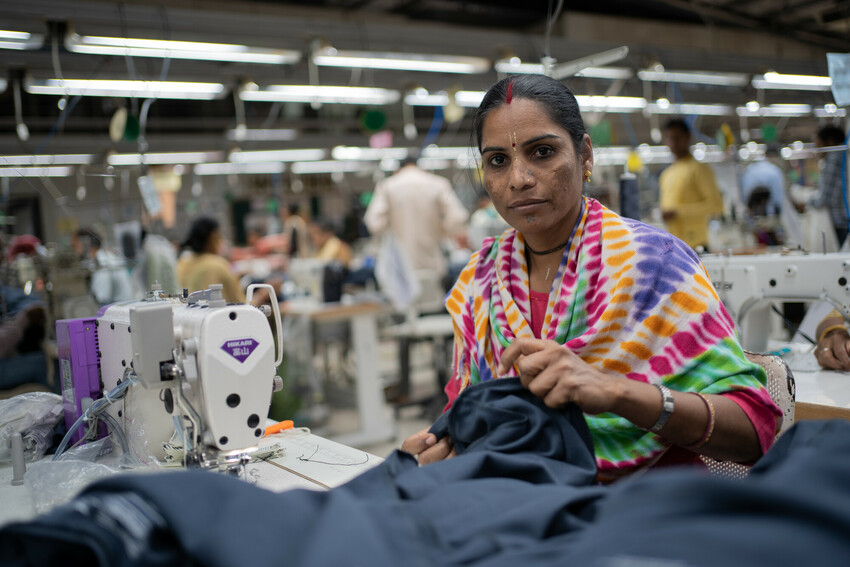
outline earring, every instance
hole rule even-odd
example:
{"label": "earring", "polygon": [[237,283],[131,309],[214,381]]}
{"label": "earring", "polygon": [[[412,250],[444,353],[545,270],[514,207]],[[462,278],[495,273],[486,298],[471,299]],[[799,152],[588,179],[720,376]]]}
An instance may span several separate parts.
{"label": "earring", "polygon": [[591,171],[589,170],[585,170],[584,174],[584,178],[585,182],[589,183],[591,180]]}

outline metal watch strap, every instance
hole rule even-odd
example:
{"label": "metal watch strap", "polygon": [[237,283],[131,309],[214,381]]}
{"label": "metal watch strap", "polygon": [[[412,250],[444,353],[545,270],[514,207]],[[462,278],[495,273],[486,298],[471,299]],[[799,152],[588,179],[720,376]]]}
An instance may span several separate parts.
{"label": "metal watch strap", "polygon": [[658,384],[654,384],[656,388],[660,391],[662,398],[662,410],[656,422],[649,430],[654,433],[658,433],[664,426],[673,412],[674,410],[674,399],[671,392],[667,387]]}

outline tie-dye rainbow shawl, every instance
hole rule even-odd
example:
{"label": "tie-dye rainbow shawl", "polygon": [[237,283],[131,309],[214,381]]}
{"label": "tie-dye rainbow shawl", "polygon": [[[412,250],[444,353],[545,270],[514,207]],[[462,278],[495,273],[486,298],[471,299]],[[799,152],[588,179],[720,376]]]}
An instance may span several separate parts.
{"label": "tie-dye rainbow shawl", "polygon": [[[736,338],[733,321],[723,307],[695,253],[681,241],[651,226],[618,216],[594,200],[585,198],[581,215],[554,281],[540,337],[557,341],[600,370],[651,383],[662,383],[674,390],[716,394],[751,388],[755,397],[773,406],[765,386],[767,380],[761,367],[747,361]],[[481,250],[474,254],[445,301],[454,323],[455,343],[453,376],[446,389],[450,402],[468,385],[493,379],[502,351],[516,337],[533,337],[530,322],[529,280],[522,235],[510,228],[495,240],[487,240]],[[636,427],[627,420],[610,413],[586,416],[593,437],[600,477],[615,477],[656,461],[668,447],[659,436]]]}

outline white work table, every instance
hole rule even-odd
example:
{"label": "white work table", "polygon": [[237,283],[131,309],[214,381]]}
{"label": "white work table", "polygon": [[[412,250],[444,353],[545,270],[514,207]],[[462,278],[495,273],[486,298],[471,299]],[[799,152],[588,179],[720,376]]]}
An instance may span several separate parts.
{"label": "white work table", "polygon": [[804,420],[841,418],[850,420],[850,373],[822,369],[817,363],[810,345],[801,343],[782,343],[770,341],[768,348],[781,352],[789,348],[789,352],[782,355],[794,375],[796,387],[795,406],[795,421]]}
{"label": "white work table", "polygon": [[[240,473],[240,478],[250,483],[265,489],[278,492],[294,489],[326,490],[341,485],[382,462],[382,458],[329,440],[313,434],[293,431],[279,435],[285,451],[283,455],[267,461],[259,461],[249,464],[246,471]],[[36,516],[34,501],[26,482],[22,485],[12,486],[13,471],[11,464],[0,466],[0,526],[13,521],[24,521]],[[180,468],[162,468],[164,472],[184,470]],[[207,474],[225,474],[211,471]],[[148,472],[148,468],[136,472]],[[49,454],[45,459],[53,458]]]}
{"label": "white work table", "polygon": [[[299,329],[309,329],[309,324],[336,321],[348,321],[355,355],[355,378],[356,400],[360,423],[359,430],[333,437],[338,443],[361,446],[393,440],[397,434],[391,413],[385,402],[378,366],[378,339],[377,316],[388,309],[386,305],[374,302],[365,302],[348,304],[340,303],[320,303],[313,301],[289,301],[281,304],[281,312],[284,317],[295,317],[304,321],[306,325],[299,325]],[[313,352],[312,333],[308,332],[298,337],[308,354]]]}

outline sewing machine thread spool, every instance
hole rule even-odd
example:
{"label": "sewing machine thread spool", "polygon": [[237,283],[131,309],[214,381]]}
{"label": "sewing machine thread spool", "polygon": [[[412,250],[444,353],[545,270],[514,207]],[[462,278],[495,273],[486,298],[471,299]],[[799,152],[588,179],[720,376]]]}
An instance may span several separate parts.
{"label": "sewing machine thread spool", "polygon": [[24,454],[22,436],[20,432],[16,432],[11,439],[11,450],[13,469],[13,477],[11,483],[14,486],[18,486],[23,484],[23,479],[26,468],[24,458]]}

